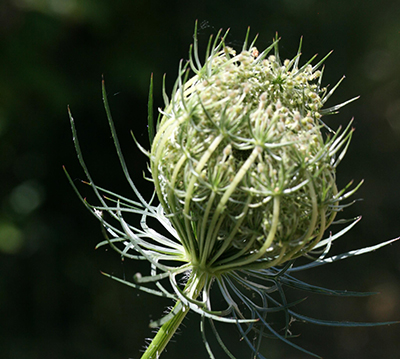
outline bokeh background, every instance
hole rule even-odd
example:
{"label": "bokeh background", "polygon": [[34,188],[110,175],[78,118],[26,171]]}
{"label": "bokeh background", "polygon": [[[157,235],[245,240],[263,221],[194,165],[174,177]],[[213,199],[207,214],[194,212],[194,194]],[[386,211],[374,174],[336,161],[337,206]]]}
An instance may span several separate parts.
{"label": "bokeh background", "polygon": [[[101,270],[128,277],[147,268],[136,262],[122,262],[115,252],[93,249],[102,237],[99,223],[86,211],[75,195],[62,169],[64,164],[85,196],[90,196],[90,189],[78,181],[84,177],[73,148],[67,112],[68,103],[75,117],[85,158],[98,184],[130,196],[116,157],[101,100],[101,75],[105,76],[110,104],[127,161],[138,185],[149,197],[152,187],[142,178],[147,161],[132,142],[131,129],[144,146],[148,146],[146,122],[147,97],[150,74],[155,73],[155,106],[162,107],[161,86],[163,73],[167,73],[167,91],[171,90],[180,59],[187,59],[195,21],[199,20],[199,40],[203,44],[221,28],[231,29],[227,44],[239,48],[249,25],[252,35],[259,33],[258,47],[263,48],[270,44],[277,31],[282,38],[280,46],[282,58],[295,56],[300,37],[304,36],[303,61],[317,53],[321,56],[335,49],[326,63],[325,84],[334,84],[345,73],[346,79],[328,104],[332,105],[358,95],[362,98],[325,120],[332,128],[346,123],[354,116],[356,129],[350,149],[339,169],[338,180],[342,186],[352,180],[366,180],[356,196],[363,199],[347,210],[346,218],[362,214],[364,219],[333,247],[335,253],[374,244],[400,235],[400,3],[392,0],[241,0],[166,1],[160,0],[0,0],[0,338],[0,357],[7,359],[85,358],[114,359],[140,358],[146,339],[154,335],[148,327],[149,321],[161,316],[170,303],[121,285],[100,275]],[[341,289],[381,292],[370,298],[336,298],[311,296],[296,309],[306,315],[327,319],[369,321],[400,320],[400,242],[377,252],[302,273],[300,277],[315,284]],[[331,328],[294,322],[292,334],[301,334],[294,342],[327,358],[400,358],[400,325],[371,328]],[[192,313],[161,358],[208,358],[199,333],[199,318]],[[262,351],[267,359],[308,357],[276,340],[266,341]],[[238,358],[249,358],[250,354],[234,327],[226,327]],[[217,359],[227,357],[216,348]]]}

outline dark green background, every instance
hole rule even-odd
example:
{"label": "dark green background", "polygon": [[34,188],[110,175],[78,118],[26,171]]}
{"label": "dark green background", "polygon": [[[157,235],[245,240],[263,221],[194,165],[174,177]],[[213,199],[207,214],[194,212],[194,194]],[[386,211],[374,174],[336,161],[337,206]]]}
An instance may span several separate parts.
{"label": "dark green background", "polygon": [[[167,72],[167,89],[171,90],[180,58],[187,58],[195,20],[201,24],[199,38],[202,44],[220,28],[231,28],[227,44],[239,47],[249,25],[253,35],[261,33],[257,44],[260,49],[269,45],[277,30],[282,38],[280,46],[282,58],[295,56],[300,36],[304,36],[303,61],[317,52],[321,57],[331,50],[335,50],[326,63],[325,84],[334,84],[344,73],[348,77],[328,104],[333,105],[359,94],[361,99],[326,120],[332,128],[347,123],[354,115],[356,130],[348,155],[339,168],[338,181],[342,186],[352,179],[365,182],[356,197],[365,199],[347,210],[347,217],[363,214],[363,220],[332,248],[335,253],[374,244],[400,235],[400,190],[400,3],[395,1],[321,0],[171,1],[107,0],[2,0],[0,7],[0,358],[13,359],[55,358],[114,359],[139,358],[146,338],[154,336],[148,326],[149,320],[160,317],[170,302],[137,292],[100,275],[99,270],[130,276],[137,271],[147,271],[142,263],[120,261],[116,253],[93,249],[102,238],[99,223],[86,211],[73,192],[62,170],[64,164],[86,197],[91,190],[78,182],[83,175],[74,152],[66,108],[70,105],[76,120],[85,157],[99,185],[131,196],[118,164],[102,106],[100,80],[104,73],[116,125],[128,163],[137,183],[149,196],[152,188],[142,177],[146,162],[128,134],[131,129],[144,146],[148,146],[146,123],[147,94],[150,74],[154,73],[156,106],[162,106],[161,78]],[[374,253],[304,273],[301,277],[315,284],[344,289],[382,292],[375,297],[349,299],[312,296],[297,309],[303,314],[326,319],[375,321],[400,320],[400,242]],[[328,358],[396,358],[400,356],[400,326],[358,329],[327,328],[295,323],[292,333],[301,335],[295,342]],[[207,358],[198,329],[198,317],[192,313],[162,358]],[[264,354],[268,359],[308,357],[273,339],[265,342]],[[246,345],[237,345],[239,337],[235,328],[227,327],[238,358],[250,358]],[[216,349],[217,359],[226,357]]]}

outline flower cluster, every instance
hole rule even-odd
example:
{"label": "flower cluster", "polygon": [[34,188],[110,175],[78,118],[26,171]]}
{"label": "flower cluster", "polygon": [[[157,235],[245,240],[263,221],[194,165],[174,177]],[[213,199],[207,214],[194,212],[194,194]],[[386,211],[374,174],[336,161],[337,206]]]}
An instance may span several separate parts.
{"label": "flower cluster", "polygon": [[[320,119],[323,105],[328,98],[326,88],[321,87],[322,72],[318,69],[322,62],[314,66],[308,63],[299,68],[300,53],[292,60],[280,61],[276,42],[260,54],[255,47],[246,48],[237,55],[233,49],[223,46],[223,42],[213,48],[204,65],[196,69],[194,61],[189,62],[196,75],[186,81],[179,82],[170,103],[163,112],[150,154],[152,175],[158,196],[175,227],[181,229],[179,234],[192,265],[214,273],[241,268],[266,268],[277,265],[307,253],[320,241],[325,230],[333,222],[343,192],[338,192],[335,182],[335,170],[347,148],[352,132],[350,127],[324,140]],[[274,46],[276,54],[268,55]]]}
{"label": "flower cluster", "polygon": [[[74,141],[79,160],[99,202],[96,206],[86,202],[67,173],[69,180],[85,205],[106,229],[106,239],[97,246],[109,245],[125,258],[150,262],[149,275],[136,274],[132,281],[109,276],[120,282],[154,295],[169,298],[176,303],[168,315],[149,325],[160,328],[141,359],[158,358],[189,310],[200,314],[202,335],[210,358],[214,357],[205,333],[207,319],[216,339],[230,358],[236,358],[229,350],[215,325],[215,321],[235,324],[256,358],[265,358],[260,351],[262,339],[271,335],[310,355],[314,355],[289,340],[291,318],[322,325],[359,326],[372,324],[331,322],[307,317],[294,311],[285,294],[286,287],[339,296],[364,295],[369,294],[326,289],[307,284],[293,277],[292,273],[375,250],[394,240],[335,256],[326,257],[332,242],[352,228],[359,220],[353,220],[338,232],[323,239],[324,232],[334,221],[336,214],[349,204],[341,204],[360,187],[337,190],[336,169],[347,150],[352,134],[351,123],[344,129],[331,130],[322,122],[321,117],[334,112],[354,99],[329,108],[322,108],[342,80],[328,92],[322,85],[323,65],[326,57],[313,66],[313,58],[300,67],[301,42],[295,58],[280,61],[277,38],[266,50],[259,52],[253,42],[248,46],[248,32],[242,50],[239,54],[225,45],[225,35],[209,42],[204,64],[199,59],[195,29],[195,40],[188,63],[179,67],[179,74],[170,100],[164,90],[165,108],[160,112],[155,136],[153,132],[152,97],[152,80],[150,85],[149,108],[149,135],[152,146],[149,152],[139,146],[149,158],[151,174],[159,204],[153,206],[154,197],[147,202],[133,183],[116,135],[103,82],[103,100],[117,152],[124,173],[137,199],[132,200],[97,186],[91,177],[82,156],[72,114],[70,118]],[[268,318],[281,312],[286,329],[277,328]],[[140,227],[128,223],[124,218],[129,214],[140,215]],[[150,226],[149,219],[158,221],[165,230],[159,233]],[[295,267],[295,259],[301,256],[311,259],[310,263]],[[213,299],[217,295],[227,306],[223,310]]]}

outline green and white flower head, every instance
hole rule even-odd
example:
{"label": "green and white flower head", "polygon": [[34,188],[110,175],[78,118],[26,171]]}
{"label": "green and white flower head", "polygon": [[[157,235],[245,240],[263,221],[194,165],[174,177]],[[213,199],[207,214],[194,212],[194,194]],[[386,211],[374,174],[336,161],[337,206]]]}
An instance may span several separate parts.
{"label": "green and white flower head", "polygon": [[[162,327],[141,358],[158,358],[189,309],[201,315],[201,331],[209,356],[214,358],[205,333],[205,319],[210,320],[210,326],[217,340],[230,358],[234,358],[215,327],[215,321],[235,324],[256,358],[265,358],[260,351],[261,339],[272,335],[302,351],[314,355],[289,340],[291,318],[323,325],[363,326],[380,324],[330,322],[307,317],[295,312],[285,298],[284,289],[288,287],[319,293],[348,296],[369,294],[325,289],[307,284],[293,277],[291,273],[378,249],[394,240],[332,257],[326,257],[332,242],[353,227],[359,219],[353,220],[337,233],[323,239],[324,232],[334,221],[336,214],[349,204],[341,203],[360,187],[339,189],[336,185],[336,169],[347,150],[352,134],[351,122],[345,129],[332,130],[322,122],[321,116],[333,113],[353,100],[328,108],[323,107],[342,80],[328,92],[322,84],[323,64],[327,56],[315,65],[310,61],[300,65],[301,41],[296,57],[282,61],[279,55],[277,38],[265,51],[258,52],[254,41],[248,44],[248,32],[242,49],[238,54],[224,42],[226,36],[210,39],[204,63],[199,60],[195,28],[195,40],[188,63],[180,65],[178,77],[170,100],[164,91],[165,108],[159,114],[155,135],[153,131],[152,96],[152,81],[150,86],[149,109],[149,135],[152,149],[148,152],[140,147],[149,157],[151,174],[159,206],[145,200],[132,181],[121,151],[112,120],[103,83],[103,98],[117,151],[124,173],[137,199],[130,200],[95,185],[82,158],[73,119],[70,115],[76,150],[89,182],[101,203],[91,206],[81,197],[83,202],[102,223],[108,234],[107,239],[98,246],[109,244],[125,258],[150,261],[149,275],[137,274],[133,281],[114,279],[146,292],[173,299],[175,306],[166,317],[152,323],[152,327]],[[287,326],[283,332],[269,322],[269,314],[282,312]],[[139,229],[123,219],[129,212],[141,216]],[[159,220],[166,233],[158,233],[147,224],[150,218]],[[227,304],[225,310],[216,309],[213,299],[217,291]],[[311,263],[295,267],[294,260],[302,255],[309,258]]]}
{"label": "green and white flower head", "polygon": [[[300,53],[292,60],[280,61],[277,42],[261,53],[252,45],[237,54],[221,42],[212,46],[204,65],[197,65],[196,61],[189,61],[196,76],[179,80],[170,102],[162,114],[150,153],[151,169],[158,197],[179,234],[186,252],[194,268],[215,274],[235,269],[252,268],[266,268],[280,264],[307,253],[320,241],[325,230],[332,222],[340,207],[339,202],[342,193],[338,193],[335,182],[335,169],[346,151],[352,132],[350,127],[327,139],[323,139],[321,114],[331,111],[321,109],[329,96],[321,85],[320,63],[314,66],[309,63],[299,68]],[[269,53],[275,47],[274,55]]]}

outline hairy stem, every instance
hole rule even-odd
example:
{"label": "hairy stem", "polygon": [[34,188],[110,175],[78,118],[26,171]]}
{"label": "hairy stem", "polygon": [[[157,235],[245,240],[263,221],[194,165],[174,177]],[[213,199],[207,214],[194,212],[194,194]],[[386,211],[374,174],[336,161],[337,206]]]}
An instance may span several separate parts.
{"label": "hairy stem", "polygon": [[[162,352],[165,348],[179,327],[187,313],[189,312],[189,307],[178,300],[170,313],[174,313],[173,317],[162,325],[146,350],[140,359],[156,359],[160,358]],[[191,300],[193,300],[197,298],[205,285],[207,275],[200,274],[193,270],[184,289],[185,297]]]}
{"label": "hairy stem", "polygon": [[172,311],[177,307],[181,306],[180,310],[167,322],[163,324],[151,342],[147,349],[142,356],[141,359],[158,359],[170,340],[172,338],[188,311],[187,307],[182,305],[179,300],[175,305]]}

